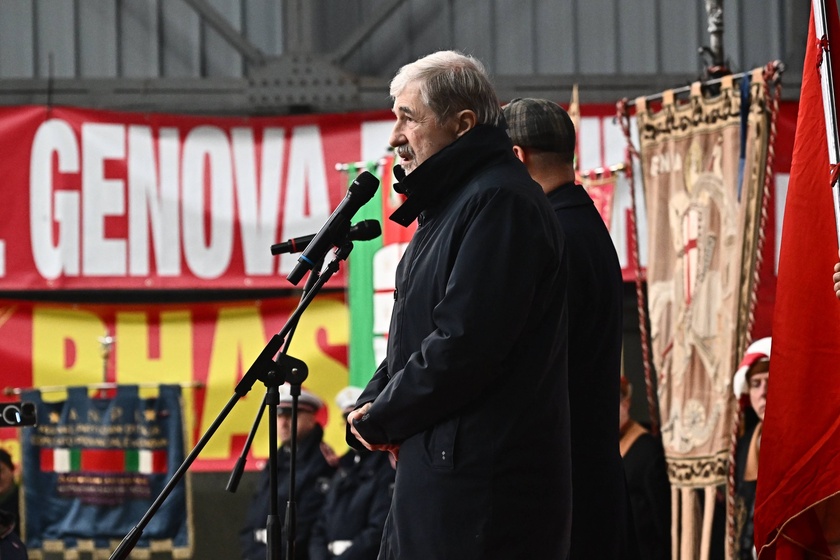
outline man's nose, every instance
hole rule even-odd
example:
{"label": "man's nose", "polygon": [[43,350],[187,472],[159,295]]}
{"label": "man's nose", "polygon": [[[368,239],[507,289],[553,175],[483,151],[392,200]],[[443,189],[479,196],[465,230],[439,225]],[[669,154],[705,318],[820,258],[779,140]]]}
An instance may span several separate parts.
{"label": "man's nose", "polygon": [[405,137],[400,128],[399,123],[395,123],[393,128],[389,137],[389,146],[396,147],[406,143]]}

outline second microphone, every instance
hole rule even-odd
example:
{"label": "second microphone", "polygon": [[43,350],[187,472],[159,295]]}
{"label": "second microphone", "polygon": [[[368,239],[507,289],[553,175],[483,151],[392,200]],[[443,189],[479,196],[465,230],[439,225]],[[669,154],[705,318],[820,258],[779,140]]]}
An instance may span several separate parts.
{"label": "second microphone", "polygon": [[[369,219],[354,224],[348,231],[346,239],[349,241],[365,241],[374,239],[381,235],[381,229],[380,222],[374,219]],[[318,234],[311,234],[309,235],[292,238],[286,241],[271,246],[271,255],[277,255],[287,253],[297,253],[303,251],[316,236]]]}

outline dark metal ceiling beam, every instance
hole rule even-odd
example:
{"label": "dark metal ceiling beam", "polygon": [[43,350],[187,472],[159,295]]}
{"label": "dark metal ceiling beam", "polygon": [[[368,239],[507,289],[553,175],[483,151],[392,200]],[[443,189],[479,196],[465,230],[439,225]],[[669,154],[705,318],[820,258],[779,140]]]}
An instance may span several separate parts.
{"label": "dark metal ceiling beam", "polygon": [[250,65],[257,66],[264,63],[267,57],[261,50],[248,40],[236,29],[231,25],[230,21],[226,18],[205,0],[182,0],[187,4],[198,14],[201,19],[222,36],[222,38],[242,55]]}
{"label": "dark metal ceiling beam", "polygon": [[376,14],[363,25],[358,28],[336,49],[329,56],[330,60],[339,65],[346,61],[371,34],[398,8],[407,1],[405,0],[391,0],[388,4],[379,9]]}
{"label": "dark metal ceiling beam", "polygon": [[[366,110],[390,109],[391,101],[388,95],[388,79],[371,77],[350,78],[343,84],[294,84],[288,89],[270,84],[259,85],[260,78],[244,79],[230,78],[100,79],[0,79],[0,106],[23,105],[59,105],[131,111],[173,112],[191,114],[238,115],[275,115],[305,112],[327,113]],[[493,78],[500,100],[504,102],[515,97],[544,97],[563,103],[569,102],[573,83],[578,83],[581,103],[614,103],[620,99],[654,94],[670,88],[678,88],[698,79],[692,75],[666,74],[664,75],[602,76],[497,76]],[[786,71],[783,77],[782,99],[798,100],[802,74]],[[301,68],[310,68],[310,62],[300,61]]]}

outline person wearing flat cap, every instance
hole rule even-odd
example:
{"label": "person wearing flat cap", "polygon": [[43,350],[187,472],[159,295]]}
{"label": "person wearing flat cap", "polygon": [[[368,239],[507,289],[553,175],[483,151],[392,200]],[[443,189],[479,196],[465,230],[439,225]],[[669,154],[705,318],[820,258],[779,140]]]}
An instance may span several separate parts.
{"label": "person wearing flat cap", "polygon": [[744,419],[744,432],[737,442],[735,457],[735,504],[734,519],[736,560],[752,560],[755,556],[753,518],[755,503],[759,453],[768,386],[772,338],[766,337],[754,341],[748,348],[735,374],[733,381],[733,391],[740,404]]}
{"label": "person wearing flat cap", "polygon": [[[390,454],[362,449],[351,449],[340,459],[338,471],[331,481],[324,506],[313,527],[309,547],[309,560],[377,560],[383,530],[391,502],[395,473]],[[345,418],[354,408],[363,389],[349,385],[337,394],[335,401]]]}
{"label": "person wearing flat cap", "polygon": [[[575,179],[574,165],[576,138],[574,124],[565,110],[551,100],[519,97],[502,107],[514,153],[546,194],[565,235],[569,267],[568,302],[568,385],[571,419],[571,443],[573,498],[570,560],[635,558],[635,539],[629,523],[629,501],[619,449],[619,387],[621,372],[623,282],[618,257],[608,230],[588,193]],[[616,529],[604,532],[604,526]]]}
{"label": "person wearing flat cap", "polygon": [[[337,465],[337,456],[323,440],[323,429],[316,419],[316,415],[323,406],[323,402],[308,390],[301,390],[297,405],[297,427],[295,477],[296,525],[295,560],[306,560],[311,529],[324,503],[326,492]],[[248,507],[245,524],[239,534],[243,560],[264,560],[266,556],[266,523],[270,510],[269,490],[270,482],[267,463],[260,475],[255,492]],[[277,459],[277,492],[281,523],[289,496],[289,474],[291,466],[290,443],[293,400],[288,390],[288,384],[280,387],[277,422],[278,438],[281,442]],[[286,551],[286,536],[284,531],[279,557],[284,559]]]}

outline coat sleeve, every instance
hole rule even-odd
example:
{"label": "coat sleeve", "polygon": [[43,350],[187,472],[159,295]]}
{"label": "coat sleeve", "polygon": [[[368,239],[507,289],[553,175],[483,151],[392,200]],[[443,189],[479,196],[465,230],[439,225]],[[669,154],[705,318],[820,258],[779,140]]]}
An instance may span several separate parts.
{"label": "coat sleeve", "polygon": [[[502,382],[512,364],[509,359],[512,347],[520,340],[526,328],[540,321],[548,306],[538,297],[553,289],[560,289],[554,283],[561,261],[563,237],[547,201],[527,193],[517,193],[515,189],[499,189],[464,207],[460,227],[452,233],[452,239],[431,239],[428,244],[447,243],[455,248],[443,296],[434,308],[432,317],[435,327],[409,357],[403,369],[391,373],[391,379],[375,399],[369,412],[356,422],[357,429],[366,441],[375,444],[398,443],[433,426],[476,400],[489,385]],[[427,275],[447,274],[446,270],[420,272],[412,269],[411,274]]]}
{"label": "coat sleeve", "polygon": [[[382,391],[389,381],[388,374],[387,360],[383,360],[371,379],[357,400],[356,405],[356,409],[369,402],[373,402]],[[352,448],[360,450],[365,449],[363,445],[357,440],[350,430],[350,425],[345,425],[345,442]]]}

